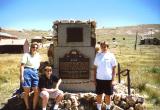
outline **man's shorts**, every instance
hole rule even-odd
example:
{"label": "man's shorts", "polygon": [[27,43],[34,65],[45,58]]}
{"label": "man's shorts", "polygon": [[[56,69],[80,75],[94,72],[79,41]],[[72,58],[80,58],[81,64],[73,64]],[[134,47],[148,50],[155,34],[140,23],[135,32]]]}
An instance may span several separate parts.
{"label": "man's shorts", "polygon": [[[50,92],[49,94],[47,91],[41,91],[40,96],[42,98],[43,96],[48,96],[49,98],[53,98],[53,99],[57,98],[59,95],[63,95],[63,91],[60,90],[54,91],[54,92]],[[49,96],[48,95],[49,95]]]}
{"label": "man's shorts", "polygon": [[35,69],[29,68],[25,68],[24,71],[23,78],[24,76],[24,81],[22,85],[24,87],[38,87],[39,78],[38,75],[38,71]]}
{"label": "man's shorts", "polygon": [[96,94],[101,94],[105,93],[107,95],[112,95],[113,93],[113,91],[112,80],[100,80],[96,79],[96,84],[97,82],[96,87]]}

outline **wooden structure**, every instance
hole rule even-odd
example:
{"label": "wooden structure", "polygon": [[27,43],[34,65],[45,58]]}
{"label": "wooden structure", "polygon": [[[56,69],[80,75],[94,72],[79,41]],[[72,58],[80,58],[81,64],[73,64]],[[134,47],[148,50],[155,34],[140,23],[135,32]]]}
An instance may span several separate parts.
{"label": "wooden structure", "polygon": [[140,42],[141,45],[160,45],[160,39],[153,37],[143,37],[145,36],[141,37]]}
{"label": "wooden structure", "polygon": [[42,36],[35,36],[35,37],[31,39],[31,43],[35,42],[39,43],[43,43],[43,39]]}
{"label": "wooden structure", "polygon": [[27,39],[1,39],[0,42],[0,53],[24,53],[29,52],[29,43]]}
{"label": "wooden structure", "polygon": [[0,33],[0,39],[17,39],[17,37],[13,35],[7,33],[1,32]]}
{"label": "wooden structure", "polygon": [[48,41],[52,41],[53,40],[53,36],[47,36],[42,38],[46,39]]}

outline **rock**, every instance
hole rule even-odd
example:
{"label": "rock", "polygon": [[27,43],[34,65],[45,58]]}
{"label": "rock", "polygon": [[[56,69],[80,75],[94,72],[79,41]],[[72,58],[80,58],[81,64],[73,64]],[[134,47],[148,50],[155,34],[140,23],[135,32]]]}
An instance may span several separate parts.
{"label": "rock", "polygon": [[72,94],[70,93],[64,93],[64,100],[67,100],[71,98]]}
{"label": "rock", "polygon": [[137,99],[137,103],[139,103],[143,104],[144,102],[144,98],[142,97],[138,97]]}
{"label": "rock", "polygon": [[121,94],[119,93],[123,94],[127,94],[128,92],[127,87],[125,85],[121,84],[120,85],[119,83],[115,85],[114,88],[114,93],[118,94],[116,93]]}
{"label": "rock", "polygon": [[119,105],[119,104],[121,100],[121,94],[115,94],[113,98],[114,103],[117,105]]}
{"label": "rock", "polygon": [[126,97],[126,101],[130,106],[134,107],[135,103],[136,105],[137,97],[132,96],[128,96]]}
{"label": "rock", "polygon": [[126,110],[127,109],[129,108],[129,104],[124,101],[121,101],[120,103],[120,107]]}
{"label": "rock", "polygon": [[17,110],[24,110],[25,109],[25,105],[23,99],[22,99],[18,97],[13,97],[9,99],[7,104],[6,104],[4,108],[1,109],[4,110],[14,110],[12,109]]}
{"label": "rock", "polygon": [[[117,84],[114,89],[116,89],[113,91],[115,91],[112,98],[111,105],[111,110],[146,110],[146,108],[144,104],[144,98],[142,97],[138,94],[131,94],[129,97],[128,94],[127,95],[125,91],[126,91],[126,87],[125,86],[121,84]],[[64,97],[62,101],[60,102],[59,106],[60,110],[97,110],[96,105],[96,94],[94,93],[70,93],[66,92],[65,94],[64,92]],[[23,110],[25,109],[25,105],[23,99],[23,92],[22,94],[16,95],[10,99],[9,99],[7,104],[5,104],[5,106],[0,110],[13,110],[14,107],[14,110]],[[49,99],[48,106],[47,104],[47,109],[49,110],[54,106],[55,102],[55,100],[53,99]],[[104,100],[103,99],[102,106],[102,110],[105,110],[106,107],[105,106]],[[30,96],[30,103],[32,103],[33,93],[31,93]],[[41,103],[42,101],[40,97],[39,104],[39,109],[41,109]]]}
{"label": "rock", "polygon": [[65,108],[69,109],[70,107],[71,109],[71,104],[72,104],[71,100],[67,100],[64,102]]}
{"label": "rock", "polygon": [[146,108],[143,104],[139,103],[138,102],[135,106],[135,110],[146,110]]}
{"label": "rock", "polygon": [[110,110],[125,110],[121,108],[116,105]]}
{"label": "rock", "polygon": [[81,105],[81,106],[78,107],[78,110],[86,110],[83,108],[85,107]]}
{"label": "rock", "polygon": [[126,110],[134,110],[134,108],[132,107],[129,108],[129,109]]}
{"label": "rock", "polygon": [[122,94],[121,99],[122,101],[126,101],[126,97],[129,95],[126,94]]}
{"label": "rock", "polygon": [[77,96],[71,96],[71,100],[72,106],[70,107],[74,110],[78,110],[78,106],[79,104],[77,99],[79,99],[75,97]]}

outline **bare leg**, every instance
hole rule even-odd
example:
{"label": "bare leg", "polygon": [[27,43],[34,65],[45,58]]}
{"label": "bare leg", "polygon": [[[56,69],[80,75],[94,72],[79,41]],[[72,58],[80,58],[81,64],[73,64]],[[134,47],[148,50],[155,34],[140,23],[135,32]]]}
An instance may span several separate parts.
{"label": "bare leg", "polygon": [[104,94],[99,94],[99,96],[98,94],[96,98],[97,102],[97,109],[100,110],[101,110],[102,100],[102,95]]}
{"label": "bare leg", "polygon": [[108,106],[109,105],[111,101],[111,97],[109,95],[105,95],[105,102]]}
{"label": "bare leg", "polygon": [[59,104],[60,102],[63,98],[63,93],[62,93],[58,95],[55,100],[56,100],[56,104],[54,105],[54,109],[58,109]]}
{"label": "bare leg", "polygon": [[33,110],[35,110],[37,106],[39,95],[39,91],[37,87],[34,87],[32,88],[34,92],[33,103]]}
{"label": "bare leg", "polygon": [[105,101],[107,110],[108,109],[110,109],[110,105],[111,99],[110,95],[105,95]]}
{"label": "bare leg", "polygon": [[49,99],[49,93],[47,91],[43,91],[41,92],[42,96],[41,99],[42,97],[42,108],[45,108],[45,110]]}
{"label": "bare leg", "polygon": [[29,102],[28,99],[29,101],[29,96],[30,88],[28,88],[24,87],[24,101],[26,106],[26,110],[27,109],[31,108],[29,106]]}
{"label": "bare leg", "polygon": [[56,104],[60,104],[58,103],[63,99],[63,95],[58,95],[58,97],[56,99]]}
{"label": "bare leg", "polygon": [[100,104],[102,103],[102,94],[98,95],[97,94],[96,100],[97,98],[97,103]]}

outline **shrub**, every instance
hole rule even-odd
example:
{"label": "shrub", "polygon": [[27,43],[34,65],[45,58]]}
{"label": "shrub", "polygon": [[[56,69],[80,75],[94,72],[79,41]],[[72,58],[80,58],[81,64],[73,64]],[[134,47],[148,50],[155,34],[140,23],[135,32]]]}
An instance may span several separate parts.
{"label": "shrub", "polygon": [[160,74],[160,67],[153,67],[149,69],[148,72],[159,74]]}

